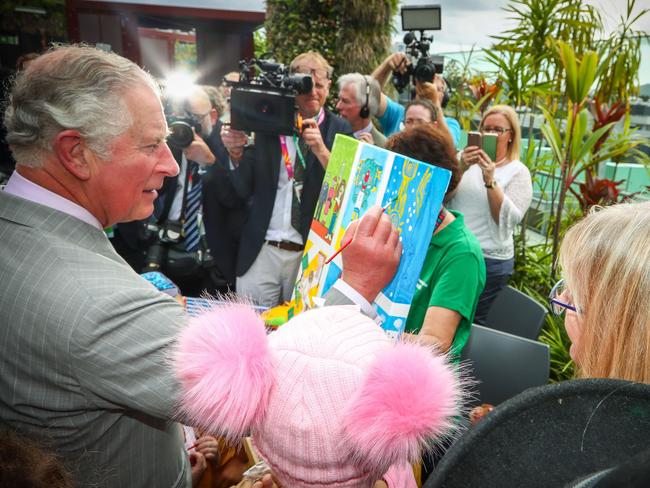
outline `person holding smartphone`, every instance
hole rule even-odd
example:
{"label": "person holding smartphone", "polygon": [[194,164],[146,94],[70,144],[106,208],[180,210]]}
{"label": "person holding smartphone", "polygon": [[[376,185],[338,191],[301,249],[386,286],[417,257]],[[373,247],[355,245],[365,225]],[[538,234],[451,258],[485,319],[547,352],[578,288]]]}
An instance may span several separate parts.
{"label": "person holding smartphone", "polygon": [[479,301],[474,320],[478,324],[484,323],[490,306],[502,288],[505,287],[514,269],[514,249],[513,234],[516,225],[520,223],[529,207],[532,199],[532,182],[529,170],[519,159],[521,140],[521,131],[517,115],[513,108],[505,105],[494,105],[483,115],[479,129],[484,138],[492,134],[496,136],[496,149],[492,159],[482,147],[471,144],[460,153],[460,164],[464,173],[456,192],[448,204],[449,208],[462,212],[467,226],[479,240],[486,264],[486,284]]}

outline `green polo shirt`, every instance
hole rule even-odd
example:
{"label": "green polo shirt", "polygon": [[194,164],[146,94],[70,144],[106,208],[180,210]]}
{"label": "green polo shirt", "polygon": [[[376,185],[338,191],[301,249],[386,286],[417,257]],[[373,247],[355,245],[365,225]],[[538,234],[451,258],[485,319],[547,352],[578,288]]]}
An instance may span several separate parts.
{"label": "green polo shirt", "polygon": [[420,331],[427,310],[431,305],[457,311],[461,316],[461,320],[456,331],[450,351],[453,359],[458,361],[460,354],[468,339],[478,300],[484,288],[486,277],[485,263],[478,240],[466,227],[462,213],[449,210],[457,219],[432,236],[407,319],[405,331],[416,334]]}

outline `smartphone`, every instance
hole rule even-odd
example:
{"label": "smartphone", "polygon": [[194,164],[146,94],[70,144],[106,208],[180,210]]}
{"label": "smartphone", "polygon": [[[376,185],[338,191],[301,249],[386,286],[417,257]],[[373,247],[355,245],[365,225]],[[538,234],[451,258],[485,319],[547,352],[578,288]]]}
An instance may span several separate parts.
{"label": "smartphone", "polygon": [[467,146],[472,146],[481,147],[481,140],[482,136],[480,132],[478,132],[472,131],[468,133]]}
{"label": "smartphone", "polygon": [[496,153],[497,141],[498,135],[494,134],[482,134],[482,141],[481,146],[483,150],[493,162],[496,162]]}

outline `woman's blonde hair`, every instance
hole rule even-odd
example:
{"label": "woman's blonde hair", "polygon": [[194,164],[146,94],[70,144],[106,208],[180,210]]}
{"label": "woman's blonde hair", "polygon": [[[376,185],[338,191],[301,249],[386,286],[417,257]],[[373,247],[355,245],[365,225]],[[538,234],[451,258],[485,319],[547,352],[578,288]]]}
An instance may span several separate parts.
{"label": "woman's blonde hair", "polygon": [[511,161],[520,159],[521,139],[521,130],[518,116],[514,109],[507,105],[494,105],[488,109],[483,116],[480,125],[482,130],[484,122],[488,116],[496,114],[501,114],[507,119],[512,130],[510,141],[508,145],[507,158]]}
{"label": "woman's blonde hair", "polygon": [[650,202],[614,205],[591,213],[567,232],[561,246],[559,259],[568,288],[579,311],[580,340],[577,355],[578,377],[615,378],[650,383]]}

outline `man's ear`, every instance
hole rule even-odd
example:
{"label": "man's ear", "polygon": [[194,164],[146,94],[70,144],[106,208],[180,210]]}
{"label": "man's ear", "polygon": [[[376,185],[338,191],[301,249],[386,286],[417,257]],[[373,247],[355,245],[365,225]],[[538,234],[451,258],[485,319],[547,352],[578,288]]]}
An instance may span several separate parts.
{"label": "man's ear", "polygon": [[216,125],[216,123],[219,117],[219,115],[216,109],[214,108],[213,107],[210,111],[210,118],[212,126]]}
{"label": "man's ear", "polygon": [[53,148],[58,159],[66,170],[77,178],[84,181],[90,178],[90,170],[88,158],[89,150],[79,132],[75,130],[70,129],[59,132],[55,137],[53,143]]}

